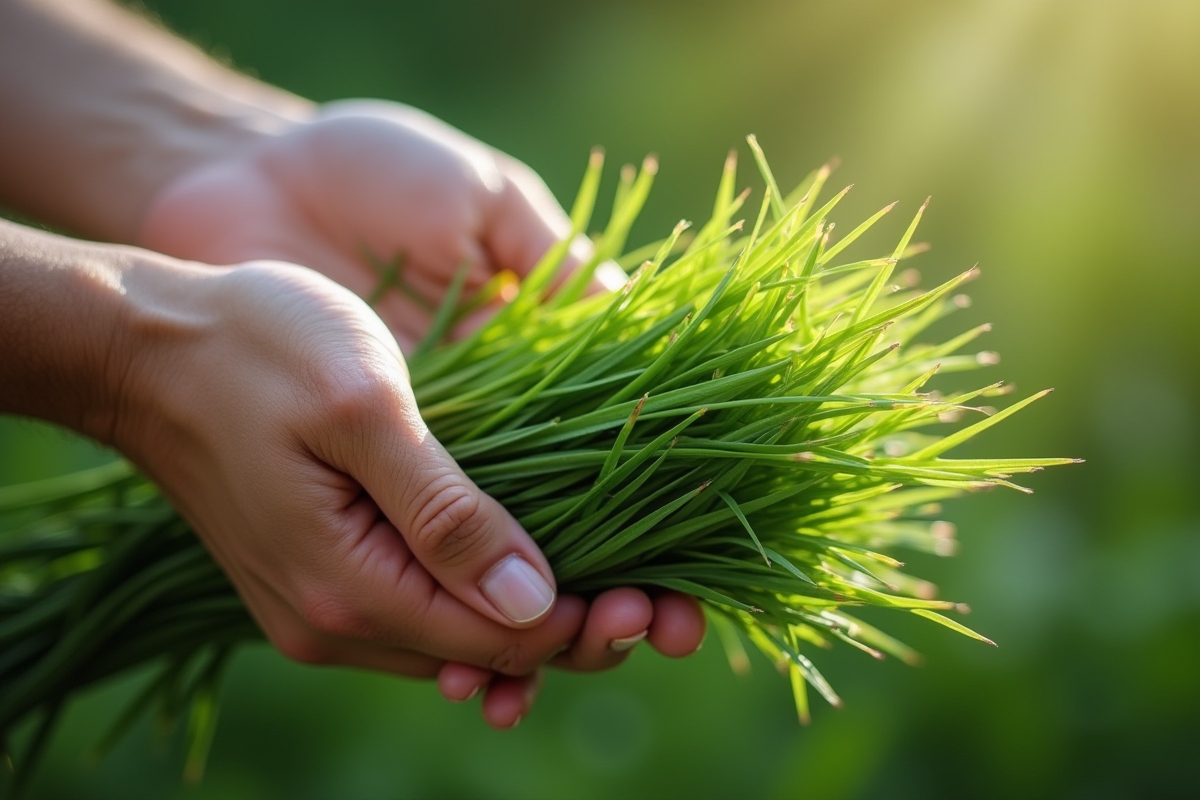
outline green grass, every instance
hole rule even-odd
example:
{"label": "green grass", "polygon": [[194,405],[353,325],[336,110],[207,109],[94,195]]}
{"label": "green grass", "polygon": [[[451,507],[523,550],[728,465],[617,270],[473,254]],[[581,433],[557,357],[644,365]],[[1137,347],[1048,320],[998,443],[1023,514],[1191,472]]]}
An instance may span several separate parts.
{"label": "green grass", "polygon": [[[922,390],[933,375],[987,366],[992,354],[960,354],[987,325],[938,344],[921,343],[926,329],[961,306],[956,290],[976,274],[972,270],[924,293],[894,273],[898,262],[920,249],[911,243],[923,206],[889,254],[849,261],[842,252],[892,207],[835,240],[828,217],[846,191],[818,204],[829,169],[820,169],[783,196],[753,136],[749,142],[768,190],[742,222],[746,193],[735,196],[736,161],[727,160],[710,219],[692,233],[683,222],[662,240],[626,253],[626,239],[652,185],[656,163],[625,170],[593,260],[570,276],[559,275],[567,245],[555,246],[488,323],[460,342],[442,341],[455,321],[501,291],[507,278],[498,278],[472,299],[463,300],[461,271],[409,365],[425,422],[475,481],[516,515],[549,557],[563,591],[589,593],[625,584],[685,592],[701,598],[736,670],[746,664],[745,641],[788,670],[800,719],[807,722],[809,687],[836,706],[840,699],[806,654],[842,641],[875,657],[917,661],[915,651],[853,615],[853,609],[872,605],[924,618],[987,643],[987,639],[943,614],[966,608],[935,597],[933,585],[903,573],[895,554],[905,549],[947,555],[953,551],[952,527],[933,518],[946,498],[998,486],[1028,491],[1010,479],[1072,459],[952,459],[944,454],[1045,394],[1041,392],[996,412],[979,405],[1007,393],[1002,383],[946,396]],[[216,717],[215,689],[231,648],[261,636],[227,580],[185,524],[149,483],[122,464],[54,481],[0,490],[0,737],[29,717],[41,720],[19,766],[29,768],[59,709],[72,693],[110,675],[157,659],[163,669],[100,745],[101,751],[151,705],[167,724],[190,712],[188,776],[199,778]],[[575,233],[589,231],[603,160],[594,152],[570,215]],[[615,257],[633,273],[622,291],[592,295],[585,291],[598,262]],[[399,261],[381,271],[392,284],[403,275]]]}

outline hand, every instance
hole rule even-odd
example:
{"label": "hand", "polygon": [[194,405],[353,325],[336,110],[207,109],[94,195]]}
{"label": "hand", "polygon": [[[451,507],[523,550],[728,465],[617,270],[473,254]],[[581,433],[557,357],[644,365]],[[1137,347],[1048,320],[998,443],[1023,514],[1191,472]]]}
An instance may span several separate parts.
{"label": "hand", "polygon": [[[345,101],[325,106],[307,123],[189,171],[170,183],[151,202],[136,243],[164,253],[223,265],[257,258],[290,261],[312,267],[366,299],[380,283],[379,263],[403,258],[403,283],[433,304],[439,302],[460,263],[469,262],[468,293],[502,270],[525,276],[552,244],[571,235],[570,222],[542,180],[525,165],[414,108],[379,101]],[[399,292],[389,292],[375,306],[406,351],[421,338],[431,318],[430,309]],[[590,256],[591,246],[585,236],[573,241],[569,260],[577,264]],[[624,277],[613,263],[598,275],[618,287]]]}
{"label": "hand", "polygon": [[[0,92],[25,124],[0,126],[0,151],[21,154],[0,170],[0,203],[91,238],[140,244],[201,262],[232,264],[262,258],[304,262],[365,297],[379,281],[361,251],[385,260],[407,255],[406,282],[435,302],[462,259],[473,263],[472,286],[502,268],[524,275],[550,243],[568,234],[564,215],[529,169],[415,110],[384,103],[339,103],[315,112],[309,102],[226,69],[142,19],[100,0],[22,0],[0,4]],[[310,647],[316,634],[304,619],[341,628],[309,600],[347,592],[346,575],[312,570],[346,567],[357,550],[319,554],[295,543],[348,542],[333,534],[364,526],[372,505],[345,473],[300,447],[295,425],[313,432],[349,425],[340,405],[331,419],[299,401],[321,402],[321,354],[287,351],[290,365],[313,369],[286,379],[264,354],[283,344],[236,301],[227,309],[183,309],[203,296],[229,295],[237,279],[200,280],[200,272],[148,253],[87,245],[0,224],[0,254],[6,274],[0,284],[0,340],[8,346],[0,363],[0,409],[49,418],[111,443],[106,381],[124,378],[119,371],[105,374],[110,341],[140,281],[166,293],[138,312],[141,337],[165,336],[153,361],[182,388],[170,407],[145,405],[136,416],[153,436],[124,442],[184,507],[263,620],[296,616],[301,623],[263,626],[296,656],[370,665],[374,657],[333,636],[333,649]],[[598,597],[573,648],[554,660],[575,668],[599,668],[619,661],[606,642],[648,631],[651,643],[675,655],[699,645],[703,622],[695,602],[674,594],[654,599],[633,590]],[[378,309],[404,348],[426,329],[427,312],[393,292]],[[450,568],[425,570],[467,609],[482,596]],[[448,697],[491,676],[450,665],[441,674]],[[252,293],[283,332],[301,326],[264,289]],[[373,332],[373,352],[355,352],[395,370],[394,343]],[[248,270],[245,279],[281,268],[306,287],[282,294],[329,293],[290,267]],[[511,722],[520,688],[496,677],[487,698],[508,696]],[[483,513],[503,541],[526,541],[489,513]],[[276,590],[255,582],[285,572],[284,565],[300,569]],[[403,396],[410,434],[421,427],[400,381],[395,396]],[[541,625],[550,625],[577,600],[562,598]],[[263,384],[239,358],[253,356],[258,345]],[[427,436],[420,456],[435,462],[443,455]],[[305,486],[307,506],[292,507],[287,493]],[[360,498],[346,507],[328,507],[329,494]],[[361,306],[335,325],[361,326]],[[239,347],[232,331],[240,328],[257,336]],[[216,319],[234,326],[220,336],[206,326]],[[306,508],[331,514],[314,522],[300,515]],[[134,360],[130,374],[149,375],[150,367]],[[390,668],[400,668],[395,645],[387,651]],[[485,716],[497,721],[496,705],[485,702]],[[582,240],[574,249],[575,261],[587,256]],[[300,533],[284,538],[281,519]],[[318,340],[311,325],[296,334]],[[216,411],[252,415],[216,419]],[[211,410],[196,404],[196,397],[213,400]],[[426,568],[422,550],[410,551]],[[426,673],[440,661],[419,664]]]}
{"label": "hand", "polygon": [[[351,101],[326,106],[312,121],[186,172],[170,183],[152,202],[141,227],[140,244],[164,252],[219,264],[258,258],[291,260],[311,266],[365,298],[375,289],[380,276],[364,256],[364,250],[385,261],[404,253],[404,280],[434,302],[440,298],[458,265],[467,259],[473,266],[468,286],[477,286],[502,269],[525,275],[550,246],[570,233],[569,221],[541,180],[526,166],[415,109],[383,102]],[[704,621],[693,598],[667,592],[652,599],[639,590],[627,589],[603,594],[593,604],[583,636],[570,652],[556,657],[554,664],[580,670],[612,666],[621,659],[606,643],[648,632],[651,644],[669,655],[684,656],[699,647]],[[429,321],[429,313],[398,292],[387,294],[376,307],[404,349],[418,341]],[[490,673],[451,664],[442,673],[440,684],[447,698],[462,700],[491,681]],[[578,239],[571,248],[577,262],[589,257],[587,241]],[[502,692],[505,682],[492,684],[492,692]]]}
{"label": "hand", "polygon": [[473,485],[425,428],[415,406],[402,356],[387,328],[356,296],[304,268],[265,261],[220,271],[172,266],[139,271],[129,297],[142,310],[124,372],[122,412],[110,438],[153,477],[222,564],[268,637],[284,654],[304,662],[352,665],[424,678],[439,674],[444,695],[461,700],[487,685],[483,715],[494,727],[510,727],[529,710],[538,686],[537,667],[549,659],[569,668],[589,670],[613,666],[625,656],[612,643],[650,633],[651,642],[670,655],[691,652],[703,631],[693,602],[670,596],[660,601],[667,612],[658,616],[643,592],[623,588],[599,597],[590,609],[579,597],[554,598],[553,575],[535,544],[503,508]]}

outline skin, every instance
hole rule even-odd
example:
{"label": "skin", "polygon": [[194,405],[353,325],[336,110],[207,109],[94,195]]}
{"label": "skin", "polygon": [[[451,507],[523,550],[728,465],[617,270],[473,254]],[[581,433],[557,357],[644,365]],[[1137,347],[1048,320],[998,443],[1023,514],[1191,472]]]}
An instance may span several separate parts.
{"label": "skin", "polygon": [[[472,264],[468,290],[502,269],[524,276],[549,246],[570,233],[565,214],[529,168],[415,109],[389,103],[353,100],[321,107],[230,72],[161,31],[101,2],[9,0],[0,4],[0,107],[23,109],[22,124],[0,126],[0,161],[0,202],[94,238],[137,244],[153,250],[83,243],[3,223],[0,229],[0,410],[48,419],[117,447],[157,481],[220,561],[273,644],[299,662],[352,666],[436,679],[444,696],[458,702],[483,692],[483,716],[495,728],[510,728],[531,710],[544,664],[585,671],[611,668],[629,655],[612,644],[642,636],[666,656],[686,656],[702,641],[704,619],[692,598],[617,588],[591,600],[561,595],[536,619],[514,623],[480,588],[493,565],[517,553],[552,587],[553,574],[530,538],[504,510],[471,483],[424,427],[412,396],[403,356],[429,322],[426,312],[399,293],[389,293],[374,312],[361,301],[379,280],[363,249],[385,259],[406,254],[405,281],[435,301],[463,260]],[[586,242],[572,247],[575,262],[587,258]]]}

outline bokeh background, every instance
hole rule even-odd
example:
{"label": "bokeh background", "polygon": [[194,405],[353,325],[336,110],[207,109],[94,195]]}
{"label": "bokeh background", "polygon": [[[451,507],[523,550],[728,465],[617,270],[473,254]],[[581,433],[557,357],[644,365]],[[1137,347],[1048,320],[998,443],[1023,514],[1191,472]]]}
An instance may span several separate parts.
{"label": "bokeh background", "polygon": [[[138,729],[100,766],[84,768],[79,757],[138,681],[110,684],[75,704],[33,789],[43,798],[546,798],[1165,797],[1192,794],[1200,739],[1200,466],[1197,460],[1200,338],[1194,324],[1200,277],[1200,3],[1141,0],[996,0],[992,2],[552,2],[308,0],[147,0],[167,25],[240,68],[315,100],[372,95],[415,104],[530,163],[563,201],[570,199],[592,144],[607,146],[610,179],[619,165],[655,150],[663,160],[658,182],[634,240],[658,238],[680,217],[704,219],[726,150],[756,132],[784,183],[835,155],[843,159],[832,183],[857,184],[836,215],[850,225],[894,199],[902,202],[871,243],[893,240],[926,194],[935,198],[919,236],[935,246],[914,262],[930,283],[979,263],[984,273],[956,324],[996,323],[987,345],[1005,357],[989,374],[1026,392],[1054,385],[1058,392],[973,444],[976,453],[1084,456],[1088,463],[1034,476],[1035,496],[989,492],[947,510],[962,532],[961,554],[954,559],[911,559],[909,566],[976,610],[968,621],[1001,644],[991,649],[916,619],[891,624],[928,656],[923,668],[876,662],[849,648],[815,655],[847,702],[842,711],[817,706],[812,727],[797,726],[786,683],[761,659],[747,679],[731,675],[717,641],[681,663],[639,651],[622,670],[598,676],[553,675],[534,714],[511,734],[486,730],[473,706],[446,706],[430,685],[292,665],[262,646],[242,653],[232,670],[207,778],[198,791],[180,786],[178,740],[155,744],[149,723]],[[0,483],[49,476],[111,457],[61,431],[0,419]]]}

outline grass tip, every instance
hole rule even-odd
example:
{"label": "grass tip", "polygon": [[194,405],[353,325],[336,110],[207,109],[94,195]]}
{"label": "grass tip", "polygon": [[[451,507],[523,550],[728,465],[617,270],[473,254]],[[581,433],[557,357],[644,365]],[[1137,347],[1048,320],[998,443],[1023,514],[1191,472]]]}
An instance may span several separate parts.
{"label": "grass tip", "polygon": [[1000,363],[1000,355],[993,351],[982,351],[976,354],[976,360],[979,365],[984,366],[991,366]]}
{"label": "grass tip", "polygon": [[922,204],[918,212],[919,213],[923,213],[930,203],[933,196],[929,195]]}
{"label": "grass tip", "polygon": [[882,208],[882,213],[887,213],[891,211],[900,201],[894,201],[888,205],[883,209]]}
{"label": "grass tip", "polygon": [[627,163],[622,166],[620,173],[620,179],[622,183],[632,183],[636,177],[637,169],[635,165],[630,163]]}
{"label": "grass tip", "polygon": [[953,609],[958,613],[966,615],[971,613],[971,609],[969,605],[965,603],[957,603],[953,605]]}
{"label": "grass tip", "polygon": [[649,397],[649,393],[645,393],[637,403],[631,413],[629,420],[630,424],[636,422]]}
{"label": "grass tip", "polygon": [[685,219],[681,219],[674,227],[673,233],[679,234],[691,227],[692,223]]}
{"label": "grass tip", "polygon": [[602,165],[605,155],[605,151],[604,147],[597,145],[592,148],[589,154],[589,166],[596,167]]}
{"label": "grass tip", "polygon": [[657,154],[650,153],[643,159],[642,166],[642,170],[649,175],[656,175],[659,168],[659,162]]}
{"label": "grass tip", "polygon": [[[910,268],[903,271],[897,275],[897,279],[901,285],[907,288],[913,288],[919,284],[921,276],[919,270]],[[893,264],[896,263],[896,259],[887,259],[886,261]]]}
{"label": "grass tip", "polygon": [[972,300],[967,294],[959,294],[952,297],[951,301],[956,308],[963,309],[970,307]]}
{"label": "grass tip", "polygon": [[737,166],[738,159],[737,149],[731,147],[727,154],[724,165],[726,170],[731,170]]}

